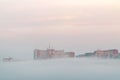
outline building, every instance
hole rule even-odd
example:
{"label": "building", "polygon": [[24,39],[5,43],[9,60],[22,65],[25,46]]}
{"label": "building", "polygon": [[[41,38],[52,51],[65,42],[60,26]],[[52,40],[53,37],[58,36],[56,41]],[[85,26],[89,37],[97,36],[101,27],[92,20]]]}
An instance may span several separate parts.
{"label": "building", "polygon": [[95,53],[84,53],[86,54],[82,54],[75,56],[78,57],[95,57]]}
{"label": "building", "polygon": [[3,62],[9,62],[13,61],[13,58],[9,57],[7,58],[3,58]]}
{"label": "building", "polygon": [[101,57],[108,58],[106,57],[111,58],[115,58],[119,56],[119,53],[117,49],[114,49],[110,50],[98,50],[94,52],[97,57]]}
{"label": "building", "polygon": [[64,50],[59,50],[51,49],[43,50],[35,49],[34,52],[34,57],[35,61],[37,59],[44,59],[55,58],[59,58],[70,57],[74,57],[75,55],[75,53],[73,52],[64,52]]}

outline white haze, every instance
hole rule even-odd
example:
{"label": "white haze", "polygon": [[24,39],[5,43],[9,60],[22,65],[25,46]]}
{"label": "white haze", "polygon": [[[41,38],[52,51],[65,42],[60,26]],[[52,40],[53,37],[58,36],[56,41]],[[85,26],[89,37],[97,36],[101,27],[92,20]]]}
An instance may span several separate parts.
{"label": "white haze", "polygon": [[46,49],[50,43],[53,48],[58,49],[63,49],[66,51],[72,51],[78,54],[89,52],[92,52],[97,49],[119,49],[120,51],[120,35],[119,37],[120,31],[120,0],[0,0],[0,59],[4,58],[5,57],[12,57],[18,59],[25,59],[29,60],[33,58],[33,50],[37,48],[40,49]]}
{"label": "white haze", "polygon": [[55,59],[47,60],[35,61],[31,61],[13,62],[0,62],[0,80],[120,80],[119,73],[120,75],[120,60],[116,59],[94,59],[88,58],[90,59],[84,58],[80,58],[82,59]]}

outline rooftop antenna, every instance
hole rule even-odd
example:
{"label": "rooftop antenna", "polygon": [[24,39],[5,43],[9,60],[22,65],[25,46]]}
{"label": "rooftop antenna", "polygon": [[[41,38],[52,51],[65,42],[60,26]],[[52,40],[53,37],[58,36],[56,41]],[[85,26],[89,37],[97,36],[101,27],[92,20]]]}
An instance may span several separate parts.
{"label": "rooftop antenna", "polygon": [[53,44],[52,46],[50,42],[48,48],[49,49],[54,49],[53,46]]}
{"label": "rooftop antenna", "polygon": [[51,49],[51,46],[49,42],[49,48],[47,49]]}

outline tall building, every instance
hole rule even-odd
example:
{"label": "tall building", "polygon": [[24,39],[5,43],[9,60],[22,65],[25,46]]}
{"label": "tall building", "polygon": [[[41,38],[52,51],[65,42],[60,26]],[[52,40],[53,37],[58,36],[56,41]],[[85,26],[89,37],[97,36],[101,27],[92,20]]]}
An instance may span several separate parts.
{"label": "tall building", "polygon": [[35,49],[34,52],[34,57],[35,61],[37,59],[44,59],[55,58],[59,58],[70,57],[74,57],[75,55],[75,53],[73,52],[64,52],[64,50],[59,50],[51,49],[43,50]]}
{"label": "tall building", "polygon": [[117,49],[113,49],[111,50],[98,50],[94,52],[97,57],[114,57],[112,58],[118,57],[119,53]]}

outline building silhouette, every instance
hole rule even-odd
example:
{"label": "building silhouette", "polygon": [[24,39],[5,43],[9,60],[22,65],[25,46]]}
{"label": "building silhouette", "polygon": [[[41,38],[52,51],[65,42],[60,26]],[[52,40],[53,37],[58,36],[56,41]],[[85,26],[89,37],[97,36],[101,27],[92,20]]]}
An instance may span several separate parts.
{"label": "building silhouette", "polygon": [[70,58],[75,57],[75,53],[73,52],[64,52],[64,50],[59,50],[51,49],[43,50],[35,49],[34,52],[34,59],[36,60],[40,59],[44,59],[57,58],[61,58],[72,57]]}

